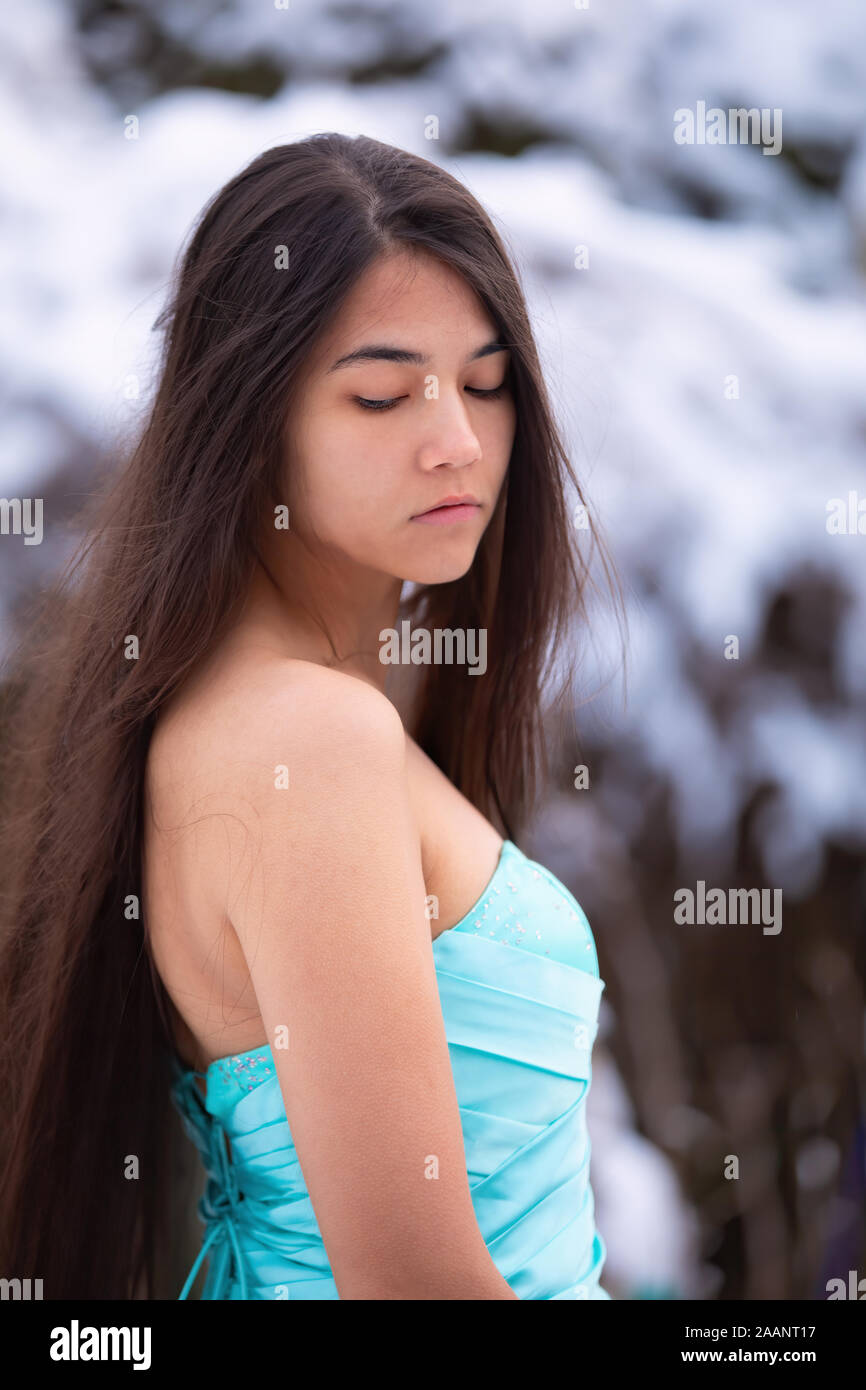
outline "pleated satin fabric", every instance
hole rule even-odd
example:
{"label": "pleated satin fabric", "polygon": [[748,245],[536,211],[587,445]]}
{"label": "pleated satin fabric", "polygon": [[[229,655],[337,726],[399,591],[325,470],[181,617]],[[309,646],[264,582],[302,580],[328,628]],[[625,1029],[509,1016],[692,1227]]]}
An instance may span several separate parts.
{"label": "pleated satin fabric", "polygon": [[[506,839],[496,870],[481,898],[458,924],[435,937],[432,950],[461,1120],[469,1182],[476,1219],[494,1264],[520,1299],[609,1299],[599,1282],[607,1251],[595,1224],[586,1105],[602,990],[590,925],[575,899],[557,879]],[[201,1074],[174,1061],[172,1097],[209,1176],[198,1211],[205,1228],[203,1244],[179,1297],[186,1298],[204,1259],[209,1261],[202,1299],[337,1300],[339,1296],[291,1136],[272,1051],[267,1045],[215,1061]],[[196,1075],[207,1079],[206,1098],[195,1083]]]}

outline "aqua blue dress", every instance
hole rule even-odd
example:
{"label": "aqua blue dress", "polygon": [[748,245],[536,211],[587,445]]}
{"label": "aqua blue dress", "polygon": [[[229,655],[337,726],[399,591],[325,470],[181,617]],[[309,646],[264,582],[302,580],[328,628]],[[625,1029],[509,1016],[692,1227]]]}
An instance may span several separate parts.
{"label": "aqua blue dress", "polygon": [[[469,1181],[476,1219],[496,1267],[520,1299],[610,1299],[599,1282],[607,1251],[595,1224],[586,1105],[603,983],[590,925],[576,900],[560,881],[506,839],[495,872],[480,899],[459,923],[435,937],[432,949],[460,1113]],[[205,1227],[204,1241],[179,1297],[186,1298],[205,1257],[210,1256],[202,1299],[338,1300],[339,1296],[291,1136],[272,1051],[267,1045],[213,1061],[204,1074],[185,1068],[175,1056],[172,1099],[204,1163],[209,1180],[198,1210]],[[206,1098],[195,1083],[196,1075],[206,1079]]]}

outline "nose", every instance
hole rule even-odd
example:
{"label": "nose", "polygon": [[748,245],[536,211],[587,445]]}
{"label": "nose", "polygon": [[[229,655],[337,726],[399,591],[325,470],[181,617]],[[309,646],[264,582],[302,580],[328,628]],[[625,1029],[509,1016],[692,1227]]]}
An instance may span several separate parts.
{"label": "nose", "polygon": [[462,467],[480,460],[482,452],[480,442],[470,422],[465,402],[457,391],[446,391],[437,398],[425,401],[425,434],[420,449],[420,460],[423,467],[431,470],[440,466]]}

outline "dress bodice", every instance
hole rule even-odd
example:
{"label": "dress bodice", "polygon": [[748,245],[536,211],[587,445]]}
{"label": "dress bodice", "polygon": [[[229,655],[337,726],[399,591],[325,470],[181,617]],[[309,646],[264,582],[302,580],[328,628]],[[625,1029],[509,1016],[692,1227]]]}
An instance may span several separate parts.
{"label": "dress bodice", "polygon": [[[589,923],[576,900],[559,880],[506,839],[495,871],[483,894],[459,923],[435,937],[432,950],[463,1134],[468,1176],[476,1219],[494,1264],[520,1299],[609,1299],[598,1282],[607,1252],[595,1225],[586,1106],[603,983]],[[290,1131],[271,1046],[265,1045],[215,1060],[202,1074],[174,1062],[173,1100],[204,1162],[209,1179],[198,1210],[206,1229],[204,1242],[180,1296],[185,1299],[206,1254],[211,1256],[202,1299],[335,1299],[339,1297]],[[205,1097],[196,1084],[197,1076],[206,1080]]]}

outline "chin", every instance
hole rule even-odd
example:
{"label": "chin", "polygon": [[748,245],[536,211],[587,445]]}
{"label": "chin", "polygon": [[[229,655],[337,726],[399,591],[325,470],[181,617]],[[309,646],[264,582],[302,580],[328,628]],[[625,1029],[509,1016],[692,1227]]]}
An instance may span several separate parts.
{"label": "chin", "polygon": [[406,581],[420,585],[445,584],[462,578],[470,569],[475,557],[475,550],[470,555],[459,558],[442,555],[423,560],[416,557],[412,563],[407,566],[401,577]]}

